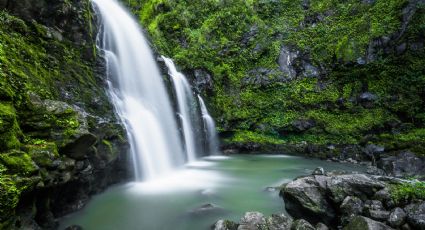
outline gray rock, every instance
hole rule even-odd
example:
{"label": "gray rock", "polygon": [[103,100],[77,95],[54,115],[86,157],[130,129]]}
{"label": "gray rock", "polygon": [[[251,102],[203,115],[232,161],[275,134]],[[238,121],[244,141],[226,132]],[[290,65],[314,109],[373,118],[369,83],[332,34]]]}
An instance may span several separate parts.
{"label": "gray rock", "polygon": [[385,187],[387,188],[382,189],[375,193],[375,195],[373,197],[374,200],[378,200],[382,202],[382,203],[387,205],[387,203],[391,200],[391,196],[389,188]]}
{"label": "gray rock", "polygon": [[406,217],[407,216],[403,209],[396,207],[391,213],[388,219],[388,223],[393,227],[398,227],[404,224]]}
{"label": "gray rock", "polygon": [[289,79],[293,79],[295,78],[297,73],[296,72],[295,68],[293,67],[293,63],[296,58],[298,58],[299,54],[298,50],[294,52],[289,49],[288,47],[284,46],[282,46],[278,61],[279,66],[281,71],[287,75]]}
{"label": "gray rock", "polygon": [[227,220],[218,220],[214,225],[212,229],[215,230],[236,230],[238,226],[237,224],[231,221]]}
{"label": "gray rock", "polygon": [[77,225],[72,225],[67,227],[63,230],[83,230],[83,228],[81,226]]}
{"label": "gray rock", "polygon": [[334,220],[335,216],[335,211],[332,206],[325,197],[325,191],[318,181],[312,176],[297,179],[287,184],[283,189],[283,198],[285,202],[285,207],[289,214],[295,218],[304,218],[314,223],[322,222],[326,223],[330,223]]}
{"label": "gray rock", "polygon": [[388,175],[398,177],[406,177],[418,175],[425,175],[425,159],[418,157],[414,154],[408,151],[401,153],[397,156],[383,158],[379,160],[377,166],[385,171]]}
{"label": "gray rock", "polygon": [[343,201],[340,207],[341,212],[343,216],[342,221],[344,223],[348,223],[353,217],[361,214],[363,210],[363,201],[356,197],[351,196],[347,196]]}
{"label": "gray rock", "polygon": [[315,230],[315,229],[310,223],[303,219],[298,219],[300,220],[296,220],[293,224],[291,228],[291,230]]}
{"label": "gray rock", "polygon": [[386,175],[385,171],[375,166],[371,166],[371,165],[367,167],[367,171],[365,171],[369,174],[374,175]]}
{"label": "gray rock", "polygon": [[299,132],[303,132],[308,130],[312,128],[316,125],[314,120],[296,120],[291,123],[291,125],[295,130],[295,131]]}
{"label": "gray rock", "polygon": [[370,92],[363,92],[365,93],[360,94],[359,98],[361,102],[371,102],[376,100],[379,98],[376,95]]}
{"label": "gray rock", "polygon": [[341,203],[346,196],[356,196],[361,199],[365,200],[369,197],[374,196],[375,192],[385,187],[385,183],[375,180],[363,174],[347,174],[345,175],[340,175],[331,177],[327,184],[331,193],[331,199],[337,203]]}
{"label": "gray rock", "polygon": [[388,230],[392,229],[392,228],[380,222],[375,221],[366,217],[360,216],[356,216],[350,221],[351,222],[342,229],[347,230]]}
{"label": "gray rock", "polygon": [[313,172],[312,175],[324,175],[325,173],[324,169],[321,167],[316,168]]}
{"label": "gray rock", "polygon": [[208,203],[208,204],[201,205],[201,206],[194,209],[188,212],[192,215],[204,215],[213,212],[217,212],[224,211],[223,209],[216,205]]}
{"label": "gray rock", "polygon": [[416,229],[425,230],[425,201],[421,201],[423,202],[407,205],[404,209],[407,215],[407,221],[410,225]]}
{"label": "gray rock", "polygon": [[322,223],[319,223],[315,226],[316,230],[329,230],[328,226],[326,226],[326,225]]}
{"label": "gray rock", "polygon": [[369,210],[369,217],[375,220],[380,221],[384,221],[388,219],[390,215],[390,213],[389,211],[379,210]]}
{"label": "gray rock", "polygon": [[204,92],[208,90],[212,90],[213,88],[213,82],[211,74],[206,71],[202,69],[196,69],[193,71],[194,79],[194,85],[198,92]]}
{"label": "gray rock", "polygon": [[248,212],[246,213],[245,213],[244,217],[241,218],[240,223],[240,224],[237,229],[240,230],[254,230],[261,229],[259,228],[266,225],[266,221],[264,216],[262,213],[258,212]]}
{"label": "gray rock", "polygon": [[272,216],[267,218],[266,221],[266,223],[268,230],[283,230],[287,229],[289,230],[291,228],[293,221],[294,220],[290,217],[283,214],[273,214]]}

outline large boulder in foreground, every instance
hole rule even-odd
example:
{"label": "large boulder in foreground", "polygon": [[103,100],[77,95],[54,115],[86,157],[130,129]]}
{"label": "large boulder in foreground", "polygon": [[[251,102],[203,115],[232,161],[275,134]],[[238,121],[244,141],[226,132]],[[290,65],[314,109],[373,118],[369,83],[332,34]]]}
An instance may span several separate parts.
{"label": "large boulder in foreground", "polygon": [[310,176],[308,177],[300,178],[289,183],[285,186],[281,193],[283,196],[285,203],[285,207],[289,214],[295,218],[304,218],[314,223],[322,222],[327,223],[331,223],[335,218],[335,211],[329,201],[327,200],[325,195],[326,191],[326,185],[322,186],[316,178],[319,177],[324,177],[322,176]]}
{"label": "large boulder in foreground", "polygon": [[332,174],[326,175],[315,175],[298,178],[284,186],[281,193],[285,202],[285,207],[289,214],[296,218],[303,218],[314,224],[321,222],[329,225],[337,222],[336,213],[336,208],[340,206],[346,197],[350,196],[354,196],[364,200],[373,196],[378,191],[385,187],[385,183],[376,179],[363,174],[344,174],[342,175]]}

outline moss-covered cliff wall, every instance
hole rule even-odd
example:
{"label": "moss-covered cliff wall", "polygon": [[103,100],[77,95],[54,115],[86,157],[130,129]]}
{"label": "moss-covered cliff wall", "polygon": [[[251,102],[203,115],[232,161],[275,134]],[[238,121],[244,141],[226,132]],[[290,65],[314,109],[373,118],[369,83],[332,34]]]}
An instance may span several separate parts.
{"label": "moss-covered cliff wall", "polygon": [[391,0],[355,1],[321,0],[317,1],[301,0],[197,1],[142,0],[130,2],[150,35],[155,46],[162,52],[174,58],[193,81],[195,88],[207,97],[227,147],[241,148],[246,150],[279,149],[329,157],[345,151],[348,155],[371,152],[367,148],[385,147],[387,152],[408,149],[424,155],[425,137],[425,109],[424,105],[425,67],[424,37],[425,31],[425,6],[422,0]]}
{"label": "moss-covered cliff wall", "polygon": [[[96,29],[96,22],[90,1],[86,0],[60,1],[14,1],[0,0],[0,229],[28,228],[37,230],[39,226],[48,229],[56,226],[55,218],[81,207],[88,197],[118,179],[125,171],[117,166],[117,155],[125,144],[125,135],[116,117],[107,96],[102,57],[98,56],[95,45]],[[108,175],[108,170],[114,172]]]}

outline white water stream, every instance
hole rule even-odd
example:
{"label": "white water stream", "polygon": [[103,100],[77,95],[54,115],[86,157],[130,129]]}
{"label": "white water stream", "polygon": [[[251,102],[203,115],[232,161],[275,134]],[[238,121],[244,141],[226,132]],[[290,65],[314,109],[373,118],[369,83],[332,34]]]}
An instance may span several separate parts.
{"label": "white water stream", "polygon": [[130,143],[136,180],[146,180],[156,178],[170,171],[175,167],[184,163],[186,158],[181,146],[182,146],[170,101],[162,78],[148,44],[138,24],[122,6],[115,0],[93,0],[102,18],[102,31],[100,35],[100,46],[105,52],[107,67],[108,78],[110,82],[110,91],[114,105],[126,128]]}

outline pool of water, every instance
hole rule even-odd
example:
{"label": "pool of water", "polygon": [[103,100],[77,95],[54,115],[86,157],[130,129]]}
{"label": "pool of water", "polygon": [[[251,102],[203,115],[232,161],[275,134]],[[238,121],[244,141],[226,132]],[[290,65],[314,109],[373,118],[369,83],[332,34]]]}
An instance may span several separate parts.
{"label": "pool of water", "polygon": [[[214,222],[219,219],[229,219],[237,221],[247,211],[259,211],[267,215],[285,212],[283,201],[279,196],[279,191],[267,188],[281,185],[301,175],[310,174],[316,167],[320,166],[327,170],[337,170],[364,171],[360,166],[323,161],[283,155],[238,155],[227,157],[207,157],[185,166],[168,177],[150,182],[140,183],[128,183],[112,187],[103,193],[93,197],[84,209],[62,219],[59,230],[74,224],[82,226],[86,230],[190,230],[209,229]],[[208,204],[214,205],[204,208],[200,207]]]}

